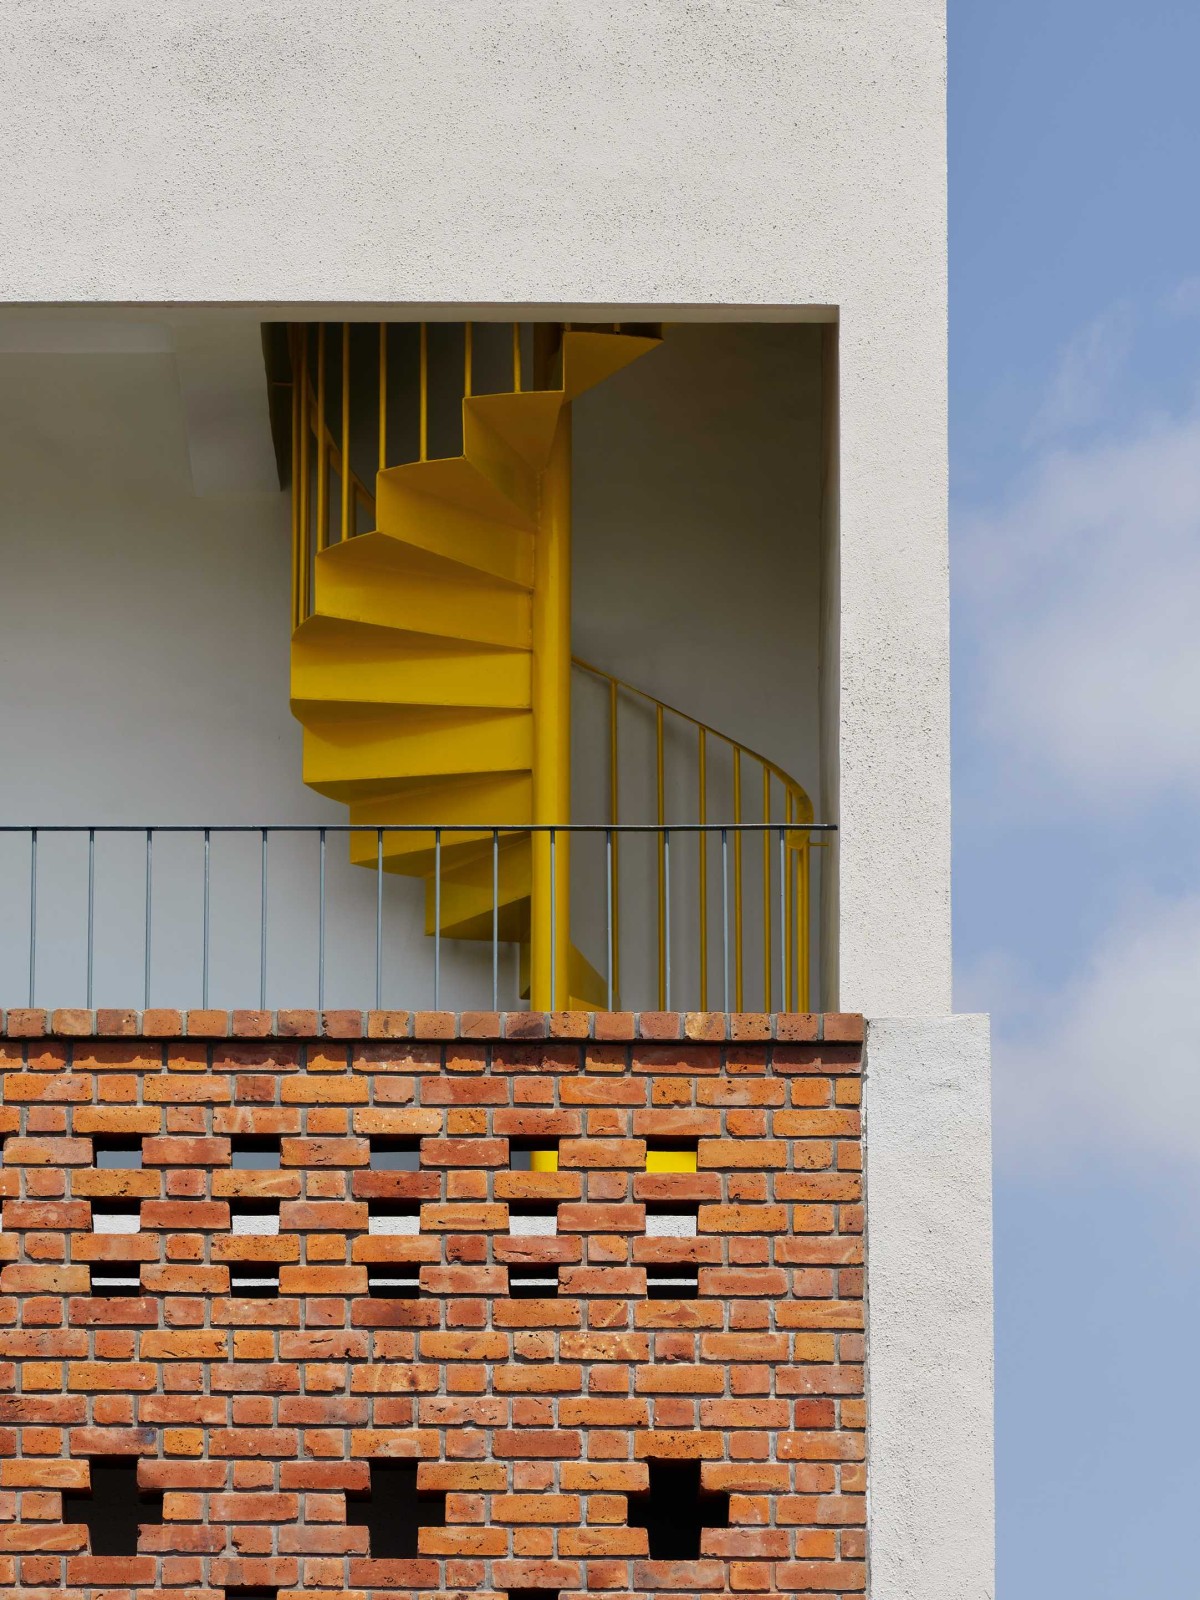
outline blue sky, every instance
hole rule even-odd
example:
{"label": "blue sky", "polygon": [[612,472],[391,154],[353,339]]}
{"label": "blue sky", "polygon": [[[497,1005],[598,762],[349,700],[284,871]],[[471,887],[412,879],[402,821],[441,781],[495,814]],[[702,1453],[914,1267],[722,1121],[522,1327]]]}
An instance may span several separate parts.
{"label": "blue sky", "polygon": [[999,1590],[1002,1600],[1124,1600],[1145,1595],[1200,1596],[1200,1564],[1191,1535],[1200,1499],[1200,1382],[1194,1350],[1200,1317],[1200,102],[1200,5],[1159,0],[950,0],[953,572],[955,609],[956,975],[960,1008],[992,1010],[995,1024]]}

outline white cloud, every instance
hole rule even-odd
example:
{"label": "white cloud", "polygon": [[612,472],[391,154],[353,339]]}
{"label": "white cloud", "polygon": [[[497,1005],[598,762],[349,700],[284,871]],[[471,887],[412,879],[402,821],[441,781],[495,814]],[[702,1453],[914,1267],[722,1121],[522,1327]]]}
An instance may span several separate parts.
{"label": "white cloud", "polygon": [[977,999],[991,1002],[1001,1014],[995,1048],[995,1104],[998,1153],[1005,1165],[1062,1168],[1099,1155],[1115,1165],[1194,1169],[1200,1154],[1200,893],[1175,900],[1151,898],[1127,907],[1102,936],[1080,973],[1057,994],[1031,984],[1022,991],[1009,970],[1006,989],[993,987],[986,971],[972,984]]}
{"label": "white cloud", "polygon": [[1060,435],[1098,422],[1106,414],[1127,360],[1132,342],[1134,319],[1130,308],[1124,304],[1111,307],[1075,335],[1060,354],[1057,368],[1028,432],[1027,443],[1038,444]]}
{"label": "white cloud", "polygon": [[959,581],[975,663],[974,706],[978,732],[991,739],[1036,787],[1050,783],[1090,810],[1117,811],[1172,793],[1194,799],[1200,790],[1200,413],[1146,421],[1128,436],[1043,455],[1015,500],[998,511],[968,517],[959,542]]}

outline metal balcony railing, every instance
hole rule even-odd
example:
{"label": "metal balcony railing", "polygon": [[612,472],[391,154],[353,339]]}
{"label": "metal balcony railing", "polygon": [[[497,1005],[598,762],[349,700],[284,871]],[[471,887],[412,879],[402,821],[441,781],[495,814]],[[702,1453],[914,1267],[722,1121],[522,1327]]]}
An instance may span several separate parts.
{"label": "metal balcony railing", "polygon": [[[812,907],[798,877],[809,850],[834,830],[830,823],[768,822],[576,825],[535,829],[469,825],[402,829],[344,824],[0,827],[0,1001],[50,1007],[395,1008],[520,1009],[525,1002],[517,946],[501,927],[499,882],[502,845],[517,834],[547,833],[552,873],[568,838],[572,861],[571,932],[589,968],[577,981],[589,1009],[740,1009],[749,995],[767,1010],[805,1008],[809,987]],[[491,838],[494,889],[491,937],[453,940],[442,932],[442,846],[464,832]],[[431,841],[435,870],[424,883],[385,870],[386,835],[419,832]],[[369,835],[376,849],[376,871],[351,865],[342,835]]]}

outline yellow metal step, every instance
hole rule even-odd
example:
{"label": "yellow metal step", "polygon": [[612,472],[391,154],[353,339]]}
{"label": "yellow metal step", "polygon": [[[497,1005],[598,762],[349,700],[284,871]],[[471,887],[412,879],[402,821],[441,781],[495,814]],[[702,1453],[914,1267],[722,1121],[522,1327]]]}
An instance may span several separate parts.
{"label": "yellow metal step", "polygon": [[655,338],[593,331],[567,331],[563,338],[563,391],[568,401],[600,383],[658,346],[661,341]]}
{"label": "yellow metal step", "polygon": [[408,467],[398,467],[377,474],[376,516],[378,533],[454,565],[526,588],[533,587],[534,536],[531,529],[491,516],[447,498],[440,498],[414,489]]}
{"label": "yellow metal step", "polygon": [[304,723],[332,704],[345,706],[347,716],[369,713],[378,716],[380,706],[393,705],[527,709],[531,706],[531,657],[529,653],[413,638],[405,634],[312,617],[295,634],[292,656],[292,711]]}
{"label": "yellow metal step", "polygon": [[433,636],[525,649],[532,647],[531,597],[526,591],[479,579],[456,579],[431,574],[403,561],[402,547],[395,545],[386,559],[369,559],[357,549],[362,538],[323,551],[316,561],[316,612],[329,617],[375,625],[412,628]]}
{"label": "yellow metal step", "polygon": [[526,773],[532,769],[532,715],[528,712],[480,712],[472,710],[431,710],[416,707],[378,719],[323,717],[306,724],[304,738],[304,782],[330,797],[349,800],[392,795],[399,779],[493,772]]}
{"label": "yellow metal step", "polygon": [[561,389],[502,393],[472,397],[464,402],[465,410],[479,418],[534,470],[541,471],[547,462],[564,399]]}
{"label": "yellow metal step", "polygon": [[[350,806],[351,823],[466,825],[482,822],[519,827],[529,823],[532,800],[532,782],[530,774],[499,773],[448,778],[433,782],[411,780],[397,793]],[[434,872],[436,839],[432,831],[384,833],[384,869],[420,877]],[[442,834],[443,865],[449,853],[457,854],[463,846],[491,845],[491,831]],[[351,859],[373,867],[377,858],[377,839],[369,834],[351,834]]]}

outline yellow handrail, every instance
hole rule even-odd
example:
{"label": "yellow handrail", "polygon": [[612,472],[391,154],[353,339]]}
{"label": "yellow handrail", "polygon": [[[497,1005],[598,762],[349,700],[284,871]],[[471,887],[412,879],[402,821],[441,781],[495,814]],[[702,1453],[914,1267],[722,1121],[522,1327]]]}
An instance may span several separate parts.
{"label": "yellow handrail", "polygon": [[[757,769],[762,783],[761,906],[761,962],[764,1009],[770,1012],[778,996],[778,1007],[807,1010],[811,991],[810,888],[809,851],[817,846],[805,824],[814,821],[813,805],[804,787],[774,761],[696,717],[575,656],[573,666],[607,687],[609,734],[609,822],[629,821],[618,814],[620,784],[617,721],[621,696],[629,696],[645,705],[654,715],[654,822],[660,830],[668,830],[665,723],[671,717],[696,731],[697,804],[695,817],[679,818],[680,822],[709,823],[710,746],[722,745],[731,753],[733,825],[743,824],[743,765]],[[723,962],[732,956],[734,1007],[745,1007],[747,883],[742,833],[735,830],[732,845],[732,951],[722,953]],[[699,836],[698,910],[699,998],[702,1010],[708,1005],[710,952],[713,945],[709,899],[708,856],[712,836],[702,831]],[[666,831],[657,835],[657,987],[659,1008],[666,1004],[668,986],[670,893],[666,854]],[[614,991],[620,949],[619,876],[614,836],[612,876]],[[723,907],[721,918],[722,945],[730,937]],[[782,838],[781,860],[776,868],[772,845]],[[782,802],[782,820],[772,815],[776,798]],[[727,864],[723,858],[721,880],[726,893]]]}

